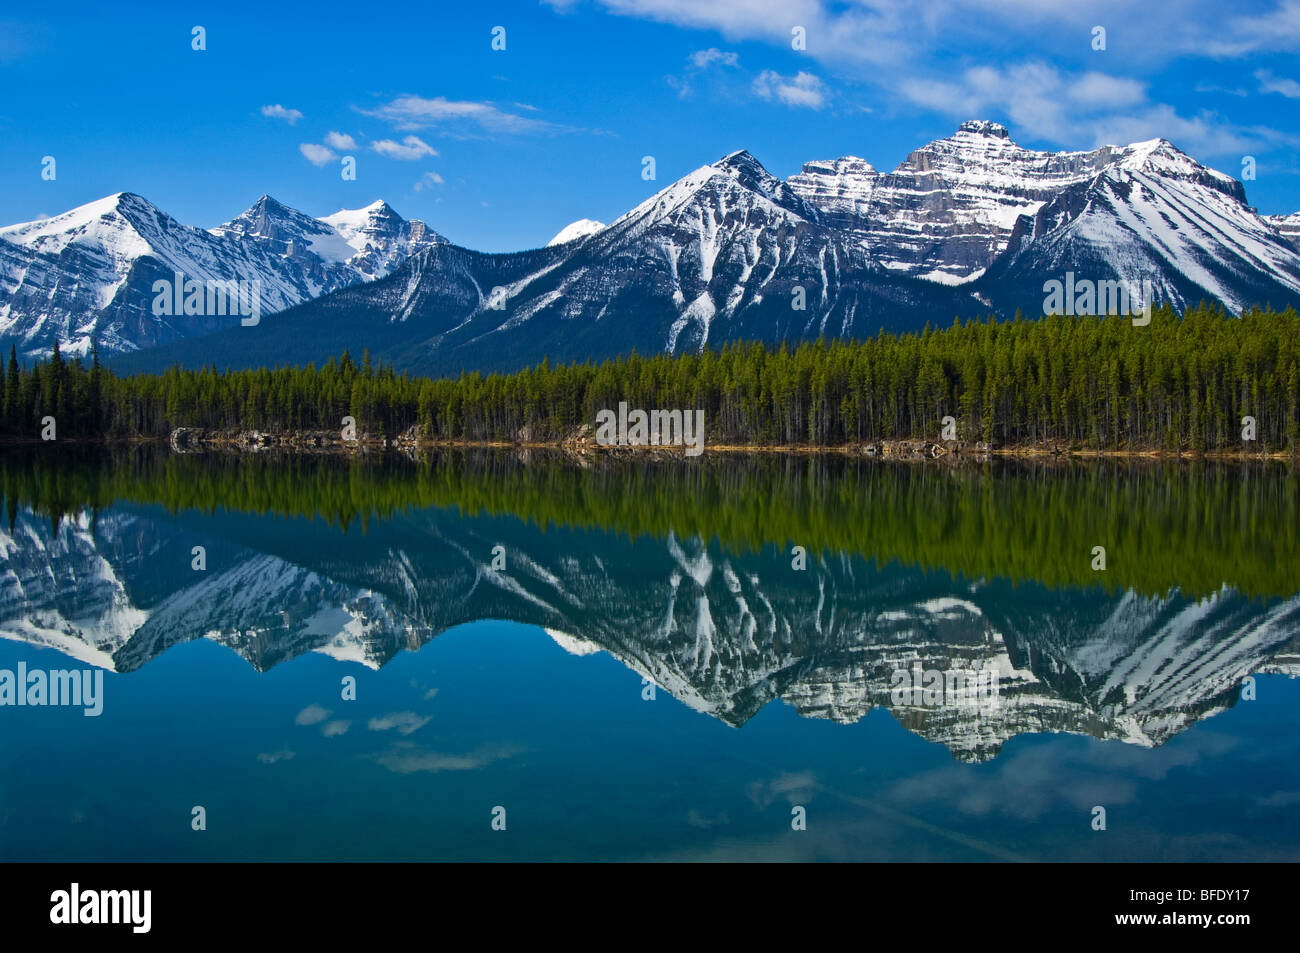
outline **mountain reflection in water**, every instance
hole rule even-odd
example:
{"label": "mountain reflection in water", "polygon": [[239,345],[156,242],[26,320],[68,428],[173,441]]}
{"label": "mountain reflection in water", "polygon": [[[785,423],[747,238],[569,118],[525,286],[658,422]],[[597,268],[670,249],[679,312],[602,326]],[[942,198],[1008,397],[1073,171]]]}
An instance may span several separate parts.
{"label": "mountain reflection in water", "polygon": [[[1297,475],[1285,466],[1067,464],[995,464],[968,469],[810,458],[685,461],[583,461],[502,453],[443,453],[426,460],[79,454],[11,455],[2,470],[9,523],[0,564],[0,629],[7,636],[121,673],[135,671],[177,644],[204,637],[232,649],[261,672],[311,651],[377,668],[456,626],[484,619],[540,626],[571,653],[602,651],[693,709],[739,727],[776,698],[808,716],[852,724],[877,706],[962,760],[985,761],[1018,734],[1064,731],[1151,747],[1237,702],[1245,679],[1258,673],[1297,673]],[[983,699],[894,691],[905,673],[956,672],[996,679],[997,696]],[[1107,572],[1091,569],[1093,545],[1107,547]],[[193,569],[195,546],[203,547],[206,570]],[[807,549],[806,569],[796,568],[795,546]]]}

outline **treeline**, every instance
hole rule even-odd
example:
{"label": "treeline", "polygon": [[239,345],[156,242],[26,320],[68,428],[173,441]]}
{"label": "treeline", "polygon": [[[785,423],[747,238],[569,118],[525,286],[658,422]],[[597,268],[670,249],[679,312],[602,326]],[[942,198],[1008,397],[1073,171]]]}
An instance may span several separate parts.
{"label": "treeline", "polygon": [[[971,579],[996,579],[1162,595],[1174,588],[1194,597],[1209,597],[1227,585],[1257,597],[1290,597],[1300,590],[1300,470],[1281,462],[1253,466],[1245,479],[1240,465],[1215,462],[999,461],[980,467],[887,467],[859,457],[769,454],[659,460],[640,456],[604,457],[593,466],[579,466],[562,453],[532,452],[526,464],[512,451],[435,449],[413,462],[402,455],[173,454],[138,445],[52,454],[34,446],[0,455],[0,485],[11,530],[20,507],[31,507],[57,528],[64,517],[88,509],[93,513],[132,504],[161,507],[174,514],[208,513],[219,530],[221,513],[250,513],[322,521],[347,533],[396,519],[408,547],[418,547],[422,535],[436,536],[448,510],[464,518],[516,518],[546,532],[608,533],[612,560],[643,537],[701,538],[739,554],[803,545],[814,558],[851,554],[877,563],[937,570]],[[1107,549],[1107,571],[1094,572],[1092,547]],[[293,536],[289,528],[266,527],[274,535]]]}
{"label": "treeline", "polygon": [[514,374],[469,373],[446,379],[417,378],[348,354],[320,366],[233,371],[172,369],[162,374],[115,377],[92,356],[89,366],[59,356],[25,370],[11,357],[3,381],[5,433],[37,438],[43,417],[55,417],[58,437],[162,437],[181,425],[216,430],[337,430],[350,415],[363,435],[394,436],[415,426],[424,438],[443,440],[555,441],[623,400],[635,409],[704,409],[708,442],[829,446],[892,438],[939,437],[943,416],[953,416],[961,439],[1005,445],[1061,443],[1079,447],[1208,450],[1242,446],[1243,416],[1256,420],[1256,448],[1295,449],[1300,438],[1300,314],[1255,308],[1237,318],[1204,304],[1180,317],[1165,307],[1144,328],[1118,317],[973,320],[940,330],[881,335],[863,342],[821,341],[776,349],[746,342],[679,357],[660,355],[553,367],[547,362]]}

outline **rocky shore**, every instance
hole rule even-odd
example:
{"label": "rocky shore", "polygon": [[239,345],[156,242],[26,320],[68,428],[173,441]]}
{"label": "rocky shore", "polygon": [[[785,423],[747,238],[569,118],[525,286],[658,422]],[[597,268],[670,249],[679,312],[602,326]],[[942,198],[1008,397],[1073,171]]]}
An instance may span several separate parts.
{"label": "rocky shore", "polygon": [[[684,455],[682,446],[607,446],[597,443],[593,426],[583,424],[558,441],[536,439],[525,427],[512,440],[482,441],[433,440],[421,436],[414,426],[393,437],[360,432],[346,439],[341,430],[272,432],[254,430],[214,431],[197,428],[176,428],[167,438],[173,452],[186,453],[218,448],[244,452],[281,451],[300,453],[346,453],[379,450],[413,451],[441,447],[511,447],[523,449],[557,449],[582,458],[604,453],[647,455],[666,458]],[[1000,447],[984,441],[935,441],[924,439],[894,439],[834,446],[800,446],[757,444],[706,444],[704,450],[719,453],[834,453],[899,461],[985,461],[997,456],[1032,457],[1099,457],[1243,459],[1293,459],[1292,453],[1264,448],[1205,452],[1151,448],[1090,449],[1058,442]]]}

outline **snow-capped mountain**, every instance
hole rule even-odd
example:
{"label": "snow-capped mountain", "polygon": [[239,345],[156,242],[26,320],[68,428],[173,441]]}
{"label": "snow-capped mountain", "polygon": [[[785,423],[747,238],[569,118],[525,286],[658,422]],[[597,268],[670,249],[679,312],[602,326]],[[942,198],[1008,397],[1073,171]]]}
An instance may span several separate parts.
{"label": "snow-capped mountain", "polygon": [[584,218],[571,223],[561,230],[547,243],[547,247],[564,244],[595,234],[605,228],[605,224],[591,219]]}
{"label": "snow-capped mountain", "polygon": [[133,351],[238,325],[239,317],[218,314],[154,315],[154,281],[174,281],[175,272],[200,282],[257,281],[262,316],[334,290],[386,275],[414,252],[445,240],[419,222],[406,222],[383,202],[316,220],[264,196],[251,208],[227,224],[207,230],[181,224],[138,195],[122,192],[47,219],[0,228],[0,339],[14,342],[27,357],[48,353],[56,336],[67,353],[86,354],[95,335],[105,353]]}
{"label": "snow-capped mountain", "polygon": [[1089,152],[1042,153],[1017,146],[1004,125],[976,120],[963,123],[952,137],[934,141],[910,154],[892,173],[882,173],[857,157],[806,163],[802,172],[789,179],[790,188],[821,211],[828,222],[861,236],[873,258],[889,270],[954,285],[975,279],[1004,251],[1019,218],[1032,214],[1065,189],[1088,181],[1116,156],[1112,146]]}
{"label": "snow-capped mountain", "polygon": [[[973,121],[911,153],[893,172],[882,173],[855,157],[812,162],[783,182],[743,149],[694,170],[604,227],[585,219],[568,226],[544,249],[488,255],[448,244],[418,223],[405,223],[384,205],[315,220],[266,200],[212,233],[188,230],[147,209],[98,211],[76,210],[65,224],[37,223],[0,230],[0,334],[49,342],[57,331],[83,343],[102,311],[112,312],[112,348],[159,347],[118,363],[123,371],[220,362],[235,366],[322,361],[359,345],[399,368],[432,373],[513,369],[537,362],[597,359],[629,353],[690,352],[738,339],[775,343],[826,336],[859,337],[988,314],[1042,313],[1045,283],[1066,277],[1150,287],[1153,298],[1181,309],[1207,299],[1237,311],[1255,304],[1300,305],[1300,217],[1260,217],[1238,181],[1202,165],[1163,139],[1080,152],[1045,152],[1021,148],[997,122]],[[170,272],[170,257],[216,276],[267,271],[275,297],[262,313],[296,305],[251,327],[191,338],[214,329],[210,320],[159,321],[141,312],[143,298],[132,270]]]}
{"label": "snow-capped mountain", "polygon": [[163,349],[125,366],[134,369],[206,360],[214,350],[229,362],[322,361],[357,342],[360,327],[373,353],[400,367],[432,373],[517,368],[549,356],[553,361],[596,359],[628,353],[689,352],[734,340],[789,341],[823,336],[860,337],[982,314],[1042,313],[1045,282],[1071,273],[1095,281],[1151,282],[1152,298],[1182,308],[1206,298],[1237,310],[1251,305],[1300,303],[1300,255],[1294,245],[1294,218],[1267,221],[1248,205],[1241,184],[1200,164],[1163,140],[1060,154],[1023,149],[1000,124],[971,120],[950,136],[919,148],[889,174],[853,157],[811,163],[784,182],[742,150],[683,176],[601,230],[533,252],[487,256],[443,244],[413,257],[387,279],[316,300],[264,322],[254,338],[229,334]]}
{"label": "snow-capped mountain", "polygon": [[1296,248],[1300,251],[1300,211],[1289,215],[1283,215],[1265,216],[1266,220],[1271,224]]}
{"label": "snow-capped mountain", "polygon": [[[870,320],[896,309],[900,302],[887,275],[875,268],[854,238],[822,224],[819,214],[786,183],[772,176],[749,152],[739,151],[688,174],[574,247],[564,259],[506,287],[496,309],[488,302],[448,336],[441,346],[468,350],[489,347],[504,339],[528,339],[555,358],[580,358],[617,333],[622,349],[697,351],[708,345],[737,338],[772,339],[865,332]],[[872,271],[877,280],[845,281],[845,274],[863,276]]]}
{"label": "snow-capped mountain", "polygon": [[[427,642],[433,632],[407,633],[408,619],[380,593],[333,580],[307,568],[204,534],[178,535],[176,526],[130,514],[81,515],[61,523],[58,530],[26,511],[17,514],[11,531],[0,531],[0,636],[55,650],[81,662],[117,671],[131,671],[176,644],[203,637],[227,646],[262,671],[307,651],[318,650],[375,667],[392,656],[394,644]],[[192,572],[188,547],[196,539],[213,559],[213,573]]]}
{"label": "snow-capped mountain", "polygon": [[313,272],[315,288],[310,297],[363,281],[384,277],[414,252],[446,240],[419,221],[406,221],[381,199],[359,210],[344,210],[316,219],[281,204],[268,196],[262,196],[254,206],[231,221],[211,230],[215,235],[240,239],[249,244],[264,244],[281,257],[296,260],[304,271]]}
{"label": "snow-capped mountain", "polygon": [[989,270],[981,288],[996,307],[1006,308],[1041,290],[1045,276],[1063,278],[1067,271],[1096,280],[1150,281],[1155,299],[1180,311],[1203,300],[1221,302],[1233,313],[1256,304],[1282,305],[1300,299],[1300,256],[1278,227],[1249,208],[1241,182],[1203,166],[1162,139],[1130,145],[1089,181],[1067,188],[1031,216],[1020,219],[1006,251]]}
{"label": "snow-capped mountain", "polygon": [[[806,716],[850,723],[883,706],[908,729],[947,747],[961,760],[987,760],[1016,734],[1067,731],[1151,747],[1236,703],[1244,677],[1266,671],[1300,676],[1300,596],[1262,600],[1224,589],[1206,598],[1045,588],[1030,581],[960,581],[941,572],[876,564],[846,555],[811,560],[805,572],[791,572],[787,552],[778,547],[741,556],[695,539],[641,539],[634,545],[619,533],[536,526],[513,518],[469,518],[441,509],[415,511],[372,525],[362,539],[346,538],[315,520],[287,521],[270,533],[256,515],[162,517],[157,509],[120,504],[94,518],[84,513],[53,530],[49,520],[19,508],[10,531],[0,530],[0,636],[54,649],[84,662],[130,673],[180,642],[207,637],[242,655],[260,672],[311,650],[376,667],[456,626],[479,619],[503,619],[544,627],[564,650],[578,654],[605,651],[691,708],[738,727],[778,699]],[[896,697],[897,673],[919,671],[997,673],[998,692],[984,699]],[[510,553],[507,573],[487,565],[498,542]],[[206,546],[207,572],[191,571],[190,546]]]}
{"label": "snow-capped mountain", "polygon": [[1041,152],[1018,147],[1001,124],[970,120],[953,135],[916,150],[893,173],[881,174],[856,157],[809,164],[789,184],[837,225],[863,235],[875,260],[892,270],[934,281],[970,285],[975,294],[1005,316],[1020,307],[1031,315],[1041,309],[1043,282],[1072,273],[1093,280],[1150,281],[1154,297],[1181,310],[1202,300],[1219,301],[1233,311],[1268,302],[1280,304],[1300,296],[1300,261],[1295,245],[1300,216],[1264,218],[1248,205],[1242,183],[1200,164],[1163,139],[1080,152]]}
{"label": "snow-capped mountain", "polygon": [[262,323],[253,336],[218,335],[164,349],[121,364],[127,370],[212,359],[233,364],[322,361],[363,339],[374,354],[397,366],[427,372],[456,372],[463,368],[512,369],[549,357],[553,361],[586,360],[625,353],[688,352],[739,338],[772,342],[820,336],[868,336],[882,327],[918,326],[935,315],[953,316],[979,306],[967,291],[896,275],[874,262],[861,236],[824,223],[822,213],[742,150],[684,176],[599,231],[582,239],[527,252],[489,255],[442,244],[416,255],[386,279],[318,299]]}

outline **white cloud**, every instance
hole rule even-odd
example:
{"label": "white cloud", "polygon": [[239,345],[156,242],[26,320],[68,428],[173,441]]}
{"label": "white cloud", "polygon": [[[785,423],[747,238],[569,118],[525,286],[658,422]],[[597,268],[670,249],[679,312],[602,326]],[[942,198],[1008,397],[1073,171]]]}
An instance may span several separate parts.
{"label": "white cloud", "polygon": [[1285,0],[1272,10],[1262,14],[1236,17],[1215,24],[1215,31],[1204,48],[1211,56],[1234,57],[1250,53],[1269,51],[1300,51],[1300,0]]}
{"label": "white cloud", "polygon": [[739,67],[738,53],[720,50],[715,47],[694,52],[687,58],[691,65],[698,69],[705,69],[712,65],[716,64],[726,67]]}
{"label": "white cloud", "polygon": [[810,770],[798,773],[783,773],[768,781],[756,780],[749,783],[746,787],[747,797],[761,808],[765,808],[778,800],[786,800],[791,804],[806,803],[814,798],[819,786],[816,776]]}
{"label": "white cloud", "polygon": [[330,712],[317,704],[313,704],[308,706],[298,713],[295,719],[296,725],[312,725],[323,721],[329,716]]}
{"label": "white cloud", "polygon": [[611,13],[690,27],[717,30],[730,38],[783,38],[788,42],[792,25],[816,26],[826,20],[819,0],[710,0],[706,4],[693,0],[600,0]]}
{"label": "white cloud", "polygon": [[[1165,0],[1159,4],[1136,5],[1127,0],[933,0],[743,0],[591,0],[608,13],[719,33],[729,42],[758,40],[789,55],[792,26],[803,26],[807,41],[805,56],[853,83],[869,83],[891,105],[899,98],[960,120],[982,116],[1006,120],[1019,134],[1078,149],[1093,141],[1130,141],[1118,133],[1146,130],[1141,136],[1163,135],[1190,152],[1204,146],[1209,154],[1226,155],[1243,144],[1283,146],[1297,138],[1283,129],[1237,126],[1213,114],[1179,115],[1175,107],[1151,103],[1144,76],[1156,74],[1173,60],[1239,57],[1256,52],[1300,52],[1300,0],[1243,0],[1225,14],[1220,0]],[[816,109],[819,90],[782,80],[769,70],[754,83],[754,91],[771,99]],[[1033,63],[1014,64],[1014,50],[1041,49],[1047,35],[1061,41],[1062,62],[1079,64],[1073,68]],[[955,51],[968,61],[976,50],[986,50],[990,66],[973,65],[954,76],[950,58]],[[1110,52],[1090,53],[1091,28],[1098,23],[1110,28]],[[692,66],[683,77],[667,77],[682,96],[690,95]],[[1267,92],[1289,95],[1292,81],[1269,77]],[[1129,73],[1131,78],[1090,71],[1084,61]],[[557,10],[568,10],[574,0],[548,0]],[[1077,35],[1078,49],[1072,54],[1067,40]],[[700,50],[700,62],[711,63],[710,51]],[[1165,120],[1171,128],[1152,128]]]}
{"label": "white cloud", "polygon": [[686,98],[694,94],[696,81],[704,77],[716,88],[724,83],[718,71],[739,68],[739,55],[734,52],[721,50],[715,47],[694,51],[687,58],[687,65],[681,76],[670,75],[665,78],[669,86],[677,90],[679,97]]}
{"label": "white cloud", "polygon": [[357,144],[352,136],[334,131],[330,131],[326,136],[324,140],[329,147],[343,151],[348,151],[357,149]]}
{"label": "white cloud", "polygon": [[379,140],[371,144],[371,148],[376,152],[386,157],[399,160],[408,161],[416,160],[428,156],[437,156],[438,152],[416,136],[408,135],[400,143],[389,139]]}
{"label": "white cloud", "polygon": [[261,108],[261,114],[266,117],[284,119],[292,126],[303,117],[303,113],[296,109],[288,109],[279,104],[272,105],[263,105]]}
{"label": "white cloud", "polygon": [[1100,110],[1121,104],[1132,107],[1145,101],[1144,87],[1139,83],[1092,72],[1073,75],[1062,74],[1056,67],[1033,61],[999,67],[980,66],[966,70],[958,81],[919,79],[903,80],[900,93],[912,102],[959,119],[993,116],[1007,116],[1019,134],[1060,143],[1076,142],[1085,137]]}
{"label": "white cloud", "polygon": [[1158,138],[1168,139],[1182,150],[1196,157],[1230,155],[1237,156],[1264,146],[1259,130],[1244,130],[1223,122],[1209,113],[1191,117],[1180,116],[1170,105],[1160,104],[1132,114],[1096,118],[1089,125],[1095,145],[1115,144],[1121,145]]}
{"label": "white cloud", "polygon": [[1255,72],[1254,76],[1260,82],[1260,91],[1264,93],[1278,93],[1287,98],[1294,99],[1300,98],[1300,82],[1287,78],[1278,78],[1273,76],[1270,71],[1261,69]]}
{"label": "white cloud", "polygon": [[1226,87],[1204,82],[1198,82],[1194,88],[1196,92],[1204,94],[1217,94],[1230,95],[1238,97],[1248,97],[1250,94],[1247,90],[1239,87]]}
{"label": "white cloud", "polygon": [[336,153],[324,146],[313,143],[300,143],[299,149],[303,156],[310,162],[319,167],[324,165],[336,157]]}
{"label": "white cloud", "polygon": [[[444,179],[437,172],[431,171],[426,171],[414,185],[414,191],[420,192],[432,187],[434,185],[440,185],[444,183]],[[425,697],[432,697],[432,695],[426,695]],[[432,691],[436,692],[436,688]]]}
{"label": "white cloud", "polygon": [[[1245,0],[1232,6],[1264,8],[1258,13],[1242,13],[1228,20],[1219,0],[1165,0],[1157,4],[1138,5],[1125,0],[995,0],[771,0],[593,0],[608,13],[695,29],[716,30],[730,41],[754,39],[790,50],[792,27],[803,26],[807,40],[806,55],[827,63],[901,67],[940,49],[966,52],[1010,39],[1041,45],[1045,36],[1062,37],[1078,34],[1086,51],[1092,25],[1109,27],[1112,39],[1131,37],[1147,63],[1172,55],[1231,56],[1258,50],[1300,50],[1300,0]],[[550,0],[550,6],[566,11],[575,0]]]}
{"label": "white cloud", "polygon": [[[1087,51],[1093,25],[1108,27],[1114,52],[1124,44],[1148,66],[1173,57],[1232,57],[1261,51],[1300,51],[1300,0],[1239,0],[1228,15],[1221,0],[1164,0],[1160,3],[1136,4],[1128,0],[978,0],[742,0],[592,0],[608,13],[695,29],[716,30],[729,41],[762,41],[790,51],[792,26],[803,26],[807,36],[806,56],[859,73],[849,78],[874,80],[892,88],[900,78],[917,78],[908,67],[921,64],[928,54],[1003,46],[1040,47],[1048,36],[1062,40],[1075,35]],[[893,75],[863,75],[863,67],[890,67]],[[577,0],[548,0],[558,10],[567,11]]]}
{"label": "white cloud", "polygon": [[340,736],[346,733],[349,729],[351,722],[347,720],[333,720],[322,725],[321,730],[322,734],[327,738]]}
{"label": "white cloud", "polygon": [[444,771],[462,771],[477,770],[499,761],[512,758],[524,749],[512,744],[496,744],[486,745],[465,754],[447,754],[416,748],[408,742],[400,742],[389,751],[373,756],[378,763],[389,770],[402,775],[420,772],[436,773]]}
{"label": "white cloud", "polygon": [[440,127],[464,128],[475,127],[489,133],[531,133],[561,131],[563,127],[542,120],[521,116],[507,111],[490,102],[463,101],[448,100],[444,97],[425,98],[413,95],[403,95],[372,110],[362,110],[363,114],[386,121],[403,131]]}
{"label": "white cloud", "polygon": [[869,63],[895,63],[918,36],[926,31],[930,4],[921,5],[902,0],[863,0],[833,5],[822,0],[710,0],[706,4],[693,0],[597,0],[609,13],[672,24],[693,29],[717,30],[729,41],[759,40],[791,49],[792,29],[797,26],[804,28],[808,55]]}
{"label": "white cloud", "polygon": [[1146,100],[1145,84],[1135,80],[1115,77],[1097,72],[1088,72],[1081,75],[1068,86],[1067,93],[1071,100],[1087,107],[1098,108],[1108,108],[1125,107],[1141,103]]}
{"label": "white cloud", "polygon": [[431,720],[431,716],[420,716],[412,712],[396,712],[380,717],[372,718],[368,723],[369,729],[373,731],[386,731],[394,728],[403,736],[411,734],[426,724]]}
{"label": "white cloud", "polygon": [[[1164,137],[1186,152],[1200,157],[1236,154],[1285,142],[1290,136],[1265,129],[1236,127],[1207,111],[1191,117],[1180,115],[1171,105],[1147,103],[1144,85],[1095,73],[1069,75],[1043,63],[1029,62],[1000,67],[978,67],[967,70],[957,82],[923,79],[904,80],[899,91],[912,102],[961,120],[988,115],[1005,116],[1011,121],[1013,136],[1039,139],[1076,148],[1126,144]],[[1109,114],[1106,110],[1120,106],[1128,107],[1123,114]]]}
{"label": "white cloud", "polygon": [[801,70],[792,77],[784,77],[772,70],[764,70],[754,79],[752,88],[759,97],[768,100],[776,99],[788,106],[808,108],[819,110],[825,106],[827,90],[824,83],[817,76]]}

